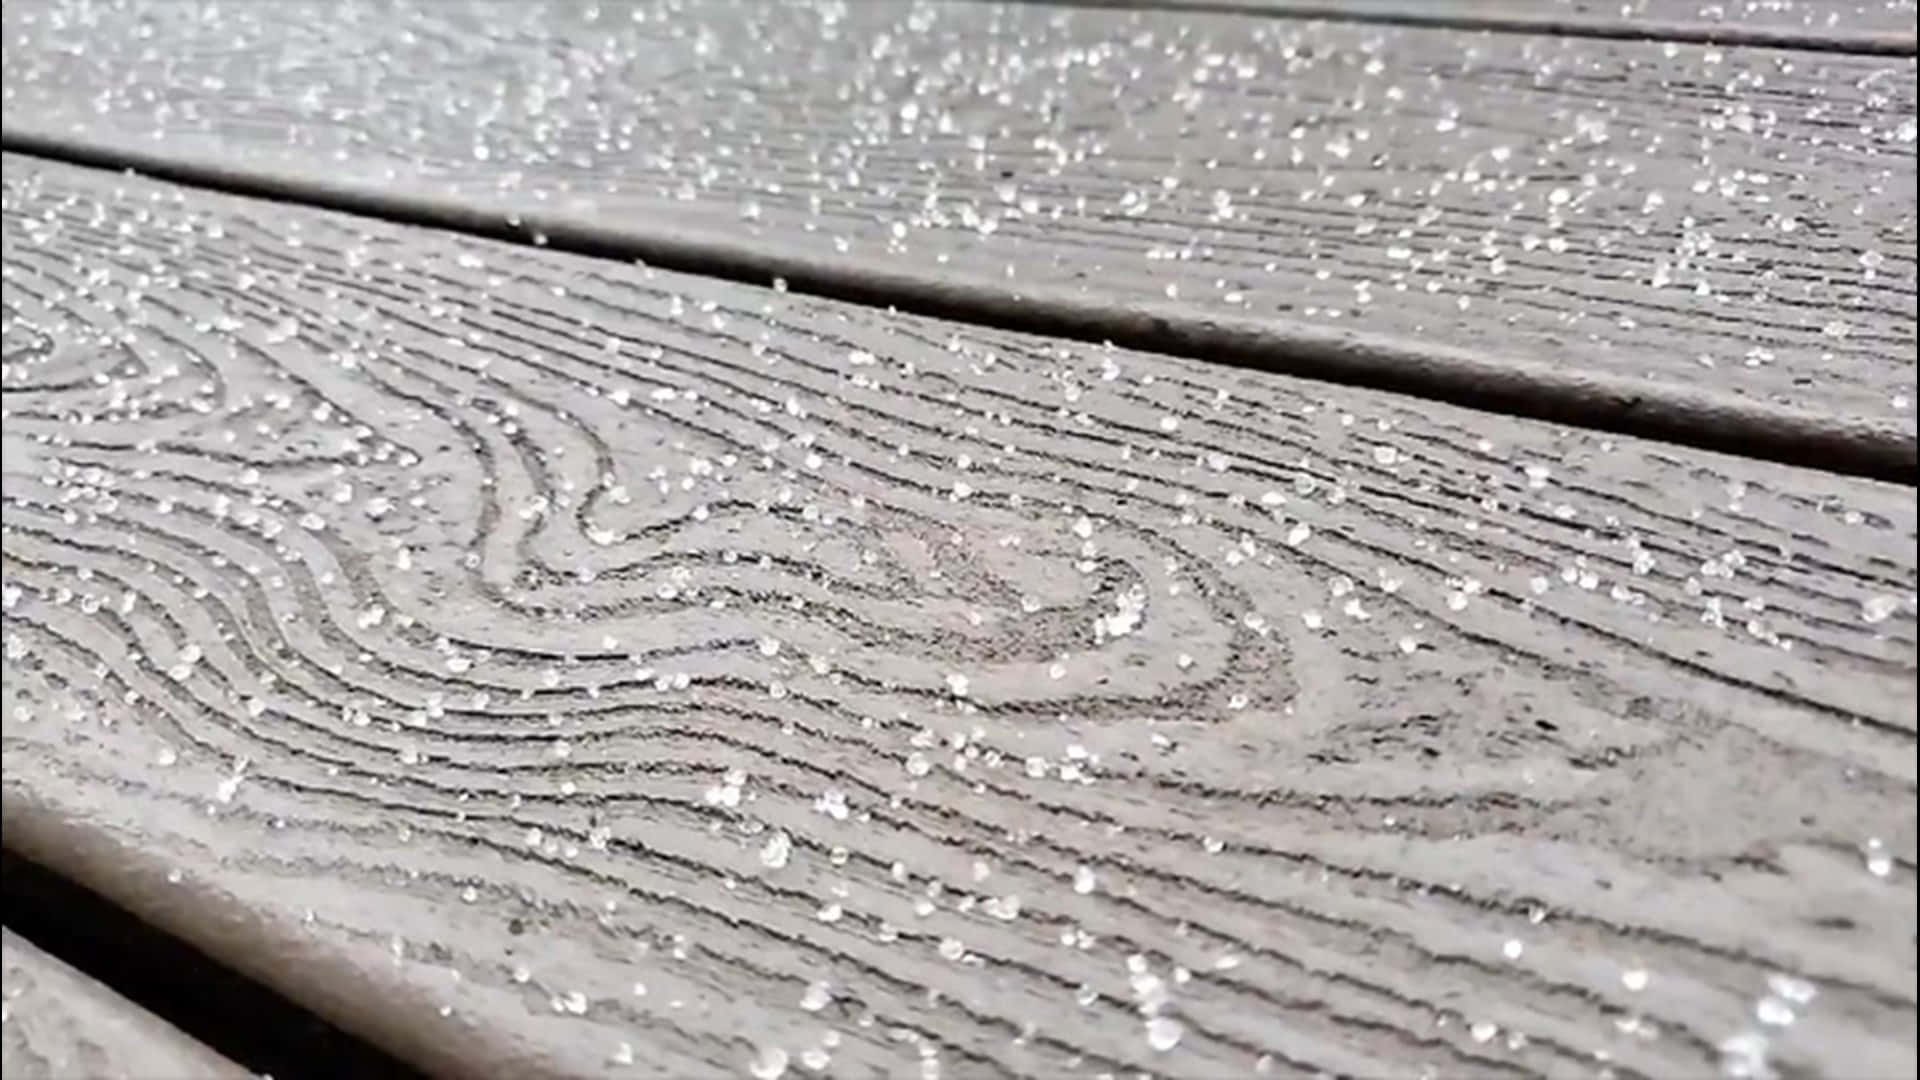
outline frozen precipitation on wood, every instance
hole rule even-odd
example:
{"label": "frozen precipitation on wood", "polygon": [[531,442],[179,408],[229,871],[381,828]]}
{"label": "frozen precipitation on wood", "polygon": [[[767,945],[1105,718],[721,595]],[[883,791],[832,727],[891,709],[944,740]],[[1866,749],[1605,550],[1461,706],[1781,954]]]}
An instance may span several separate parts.
{"label": "frozen precipitation on wood", "polygon": [[1396,25],[1626,39],[1699,42],[1902,55],[1915,53],[1915,0],[1065,0],[1074,5],[1178,11],[1196,10]]}
{"label": "frozen precipitation on wood", "polygon": [[1295,1075],[1670,1076],[1766,1066],[1786,1075],[1907,1076],[1914,1070],[1915,512],[1912,490],[1528,422],[1412,399],[975,327],[9,157],[5,163],[4,746],[8,840],[409,1059],[468,1075]]}
{"label": "frozen precipitation on wood", "polygon": [[[1914,429],[1914,57],[1516,34],[1221,14],[966,3],[771,5],[756,3],[272,3],[17,0],[7,5],[4,120],[15,142],[312,198],[378,197],[397,214],[431,203],[450,214],[638,247],[685,239],[674,257],[739,275],[770,266],[873,283],[861,298],[1003,319],[1051,297],[1187,326],[1240,317],[1547,365],[1582,411],[1530,412],[1615,427],[1682,391],[1740,404],[1758,427],[1800,411],[1889,445],[1911,481]],[[1741,22],[1813,9],[1747,3]],[[1722,429],[1709,421],[1656,434],[1680,442]],[[1582,389],[1568,379],[1626,380]]]}

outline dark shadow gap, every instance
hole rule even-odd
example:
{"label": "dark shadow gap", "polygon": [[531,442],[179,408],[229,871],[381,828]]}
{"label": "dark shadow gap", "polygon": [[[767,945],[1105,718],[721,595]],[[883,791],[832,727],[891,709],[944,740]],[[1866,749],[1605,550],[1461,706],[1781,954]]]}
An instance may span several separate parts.
{"label": "dark shadow gap", "polygon": [[96,894],[7,849],[0,852],[0,920],[11,931],[252,1072],[283,1080],[337,1080],[415,1080],[425,1075],[297,1005],[270,988],[213,961],[185,943],[131,915]]}
{"label": "dark shadow gap", "polygon": [[1290,0],[1281,4],[1265,0],[1012,0],[1016,2],[1054,7],[1136,10],[1394,26],[1415,28],[1644,42],[1667,42],[1861,55],[1914,56],[1920,47],[1913,33],[1832,30],[1705,21],[1640,20],[1565,12],[1515,10],[1508,13],[1433,5],[1427,0],[1406,0],[1395,8],[1359,9],[1331,0]]}
{"label": "dark shadow gap", "polygon": [[1057,287],[1012,286],[802,250],[779,250],[754,237],[683,231],[671,221],[611,222],[535,208],[510,211],[417,186],[390,188],[347,175],[286,172],[21,130],[16,126],[0,133],[0,150],[73,166],[134,173],[174,184],[561,252],[649,266],[763,288],[783,280],[790,292],[972,325],[1114,346],[1208,363],[1435,400],[1485,412],[1632,436],[1715,452],[1914,486],[1920,479],[1915,434],[1883,421],[1819,412],[1668,383],[1413,341],[1345,335],[1275,320],[1195,309],[1191,305],[1082,296]]}

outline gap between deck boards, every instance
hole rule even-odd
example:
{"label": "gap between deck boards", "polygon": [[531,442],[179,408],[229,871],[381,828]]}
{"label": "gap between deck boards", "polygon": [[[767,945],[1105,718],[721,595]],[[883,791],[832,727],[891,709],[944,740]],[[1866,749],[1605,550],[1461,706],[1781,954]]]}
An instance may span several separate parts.
{"label": "gap between deck boards", "polygon": [[971,278],[887,269],[857,259],[770,249],[761,241],[653,224],[643,229],[596,223],[588,215],[524,211],[416,190],[402,193],[339,176],[321,177],[134,150],[78,137],[20,130],[17,125],[0,133],[0,150],[86,167],[132,172],[179,184],[345,212],[404,225],[431,228],[761,286],[779,281],[794,292],[953,321],[1127,348],[1425,398],[1483,410],[1912,486],[1920,482],[1914,434],[1856,417],[1839,417],[1607,373],[1566,370],[1546,363],[1369,335],[1335,333],[1287,320],[1219,315],[1172,303],[1093,301],[1058,288],[1011,288]]}
{"label": "gap between deck boards", "polygon": [[1917,35],[1874,31],[1817,31],[1810,28],[1659,19],[1631,20],[1582,15],[1578,13],[1471,11],[1439,7],[1423,8],[1419,0],[1395,8],[1359,9],[1337,2],[1254,0],[1011,0],[1016,3],[1050,7],[1172,11],[1306,21],[1318,21],[1563,37],[1794,49],[1802,51],[1864,55],[1913,56],[1920,52]]}
{"label": "gap between deck boards", "polygon": [[4,882],[4,921],[7,929],[249,1071],[283,1080],[315,1077],[414,1078],[422,1075],[415,1069],[127,911],[115,903],[14,851],[10,843],[0,854],[0,882]]}

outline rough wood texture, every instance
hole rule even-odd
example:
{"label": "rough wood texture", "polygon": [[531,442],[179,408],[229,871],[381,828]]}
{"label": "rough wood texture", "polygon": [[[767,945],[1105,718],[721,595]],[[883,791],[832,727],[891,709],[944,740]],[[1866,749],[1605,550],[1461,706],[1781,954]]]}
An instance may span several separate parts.
{"label": "rough wood texture", "polygon": [[1914,53],[1916,7],[1915,0],[1050,0],[1070,5],[1253,13],[1277,16],[1546,33],[1811,48]]}
{"label": "rough wood texture", "polygon": [[1704,1075],[1720,1065],[1839,1077],[1910,1075],[1915,1065],[1915,508],[1913,491],[1191,362],[1002,333],[7,157],[5,164],[4,744],[9,821],[54,822],[33,857],[64,852],[135,909],[390,1045],[424,1040],[474,1073],[997,1075]]}
{"label": "rough wood texture", "polygon": [[1915,277],[1914,59],[1510,35],[1232,16],[945,3],[859,5],[277,2],[270,5],[22,0],[7,5],[4,117],[9,133],[147,151],[232,172],[463,199],[503,216],[694,233],[730,246],[939,281],[965,280],[1008,294],[1056,288],[1118,304],[1170,303],[1190,318],[1235,314],[1351,329],[1816,410],[1901,433],[1912,460]]}
{"label": "rough wood texture", "polygon": [[248,1072],[97,982],[8,931],[0,931],[0,969],[5,971],[0,991],[0,1064],[9,1080],[243,1080]]}

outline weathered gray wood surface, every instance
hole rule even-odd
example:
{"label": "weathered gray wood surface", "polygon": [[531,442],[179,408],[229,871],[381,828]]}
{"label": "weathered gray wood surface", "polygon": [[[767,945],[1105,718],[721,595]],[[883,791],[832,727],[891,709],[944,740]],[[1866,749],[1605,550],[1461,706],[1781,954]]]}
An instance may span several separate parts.
{"label": "weathered gray wood surface", "polygon": [[1181,317],[1251,316],[1532,360],[1827,415],[1900,434],[1911,462],[1914,427],[1914,59],[1450,31],[1267,18],[953,3],[832,5],[278,2],[270,5],[22,0],[7,5],[4,119],[11,136],[155,155],[246,176],[465,201],[495,217],[696,238],[718,250],[784,256],[942,286],[964,281],[1006,296],[1063,293],[1123,306],[1157,304]]}
{"label": "weathered gray wood surface", "polygon": [[414,1060],[435,1053],[465,1074],[688,1075],[742,1069],[847,1075],[1234,1074],[1680,1076],[1761,1060],[1789,1075],[1902,1076],[1915,1068],[1915,504],[1912,490],[1567,430],[1408,399],[971,327],[7,157],[4,163],[4,755],[9,837],[145,916]]}
{"label": "weathered gray wood surface", "polygon": [[1915,0],[1055,0],[1078,6],[1210,10],[1351,21],[1378,21],[1396,24],[1498,29],[1503,31],[1714,42],[1853,51],[1914,52]]}
{"label": "weathered gray wood surface", "polygon": [[162,1020],[8,931],[0,931],[0,1061],[8,1080],[243,1080],[249,1073]]}

